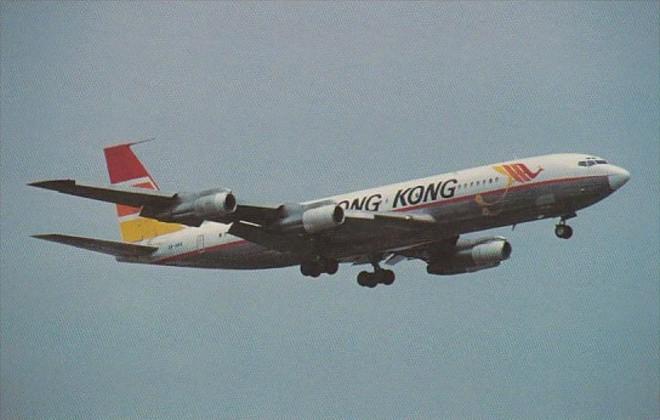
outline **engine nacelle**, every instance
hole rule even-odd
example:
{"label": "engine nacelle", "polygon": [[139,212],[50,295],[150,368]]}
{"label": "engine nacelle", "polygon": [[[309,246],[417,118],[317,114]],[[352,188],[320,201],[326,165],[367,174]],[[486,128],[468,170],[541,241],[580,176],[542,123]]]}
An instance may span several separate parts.
{"label": "engine nacelle", "polygon": [[309,234],[317,233],[333,229],[343,224],[345,220],[345,216],[343,208],[334,204],[330,204],[301,211],[290,209],[286,210],[287,215],[275,225],[283,231],[290,232],[311,233]]}
{"label": "engine nacelle", "polygon": [[430,262],[427,267],[427,272],[431,274],[448,275],[473,272],[498,266],[503,261],[509,258],[513,249],[510,244],[506,239],[498,237],[475,242],[467,240],[458,242],[454,253]]}
{"label": "engine nacelle", "polygon": [[214,217],[224,217],[236,211],[237,205],[235,196],[229,191],[227,191],[201,197],[195,200],[193,203],[194,212],[195,216],[205,219],[210,219]]}
{"label": "engine nacelle", "polygon": [[231,191],[226,190],[224,191],[211,191],[203,195],[182,197],[184,201],[165,211],[153,214],[149,213],[144,215],[148,217],[152,217],[165,222],[177,222],[192,225],[200,225],[204,220],[217,221],[223,221],[237,210],[237,202],[235,197]]}

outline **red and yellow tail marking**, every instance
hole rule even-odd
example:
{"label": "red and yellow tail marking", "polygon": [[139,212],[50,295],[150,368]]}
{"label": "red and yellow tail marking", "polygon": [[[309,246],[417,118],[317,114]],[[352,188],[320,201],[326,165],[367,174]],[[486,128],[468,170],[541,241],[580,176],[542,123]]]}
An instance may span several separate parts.
{"label": "red and yellow tail marking", "polygon": [[[112,185],[121,185],[154,190],[159,189],[152,177],[130,148],[132,144],[128,143],[106,148],[104,152]],[[184,229],[185,225],[161,222],[154,219],[140,217],[141,208],[133,207],[119,204],[116,206],[122,240],[128,242],[137,242]]]}

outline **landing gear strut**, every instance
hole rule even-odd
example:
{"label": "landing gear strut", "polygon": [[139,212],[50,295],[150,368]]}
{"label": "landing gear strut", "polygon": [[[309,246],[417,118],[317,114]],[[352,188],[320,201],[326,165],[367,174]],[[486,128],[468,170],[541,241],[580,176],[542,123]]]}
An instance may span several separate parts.
{"label": "landing gear strut", "polygon": [[330,275],[335,274],[338,270],[338,264],[337,260],[328,258],[316,258],[318,259],[305,261],[301,263],[300,270],[304,276],[319,277],[322,273],[326,273]]}
{"label": "landing gear strut", "polygon": [[572,215],[570,216],[565,216],[561,218],[559,223],[555,227],[555,234],[558,238],[565,239],[570,239],[573,234],[573,230],[570,226],[566,224],[566,219],[576,216]]}
{"label": "landing gear strut", "polygon": [[376,287],[378,284],[391,285],[395,280],[395,274],[392,270],[382,269],[377,262],[371,263],[374,267],[374,271],[373,273],[365,271],[360,272],[357,277],[357,281],[360,286],[372,288]]}

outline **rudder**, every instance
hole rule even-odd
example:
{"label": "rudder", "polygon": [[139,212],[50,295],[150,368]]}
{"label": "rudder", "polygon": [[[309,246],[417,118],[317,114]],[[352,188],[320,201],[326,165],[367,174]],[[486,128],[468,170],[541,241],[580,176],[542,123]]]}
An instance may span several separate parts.
{"label": "rudder", "polygon": [[[116,145],[104,148],[104,153],[111,184],[156,190],[160,189],[145,167],[132,150],[131,146],[141,142],[133,142]],[[136,242],[184,229],[185,225],[161,222],[156,220],[139,216],[140,208],[117,204],[116,208],[122,240],[126,242]]]}

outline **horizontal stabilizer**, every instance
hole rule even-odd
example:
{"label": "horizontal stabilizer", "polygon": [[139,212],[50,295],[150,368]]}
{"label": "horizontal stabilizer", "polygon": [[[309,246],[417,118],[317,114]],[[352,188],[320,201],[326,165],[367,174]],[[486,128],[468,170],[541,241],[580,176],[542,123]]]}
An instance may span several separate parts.
{"label": "horizontal stabilizer", "polygon": [[158,249],[157,247],[146,246],[120,242],[73,236],[58,234],[41,234],[32,236],[35,238],[56,242],[89,250],[116,256],[125,257],[137,257],[150,255]]}
{"label": "horizontal stabilizer", "polygon": [[176,194],[162,192],[141,188],[122,186],[113,186],[109,187],[80,184],[73,180],[50,180],[46,181],[34,182],[27,185],[57,191],[61,193],[114,203],[135,207],[149,206],[156,207],[168,207],[177,202],[177,198]]}

